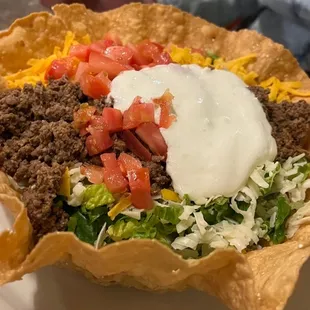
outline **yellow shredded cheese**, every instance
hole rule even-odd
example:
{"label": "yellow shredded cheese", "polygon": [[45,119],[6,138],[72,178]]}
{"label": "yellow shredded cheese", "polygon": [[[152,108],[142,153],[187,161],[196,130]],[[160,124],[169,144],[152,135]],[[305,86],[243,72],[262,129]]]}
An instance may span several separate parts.
{"label": "yellow shredded cheese", "polygon": [[[44,76],[46,71],[50,65],[53,60],[61,58],[68,56],[70,48],[73,44],[78,44],[78,42],[74,41],[75,35],[69,31],[66,35],[64,45],[62,51],[59,46],[54,48],[53,54],[45,58],[39,59],[31,59],[26,63],[30,67],[13,74],[5,76],[9,88],[23,87],[25,83],[34,84],[40,81],[46,83]],[[90,41],[89,35],[81,39],[84,41]]]}
{"label": "yellow shredded cheese", "polygon": [[245,56],[229,61],[225,62],[223,58],[221,58],[215,59],[213,67],[216,69],[223,69],[228,70],[240,77],[246,84],[251,86],[253,85],[257,85],[257,82],[258,74],[252,71],[248,72],[245,67],[246,66],[250,63],[256,60],[257,57],[256,54],[250,54],[246,56]]}
{"label": "yellow shredded cheese", "polygon": [[269,100],[273,102],[274,101],[278,103],[283,101],[285,100],[290,102],[291,96],[307,97],[310,97],[310,93],[308,90],[308,92],[297,90],[302,87],[302,83],[298,81],[294,82],[281,82],[280,80],[275,77],[272,77],[260,83],[261,87],[269,89],[270,93],[269,94]]}
{"label": "yellow shredded cheese", "polygon": [[112,207],[108,213],[108,216],[112,219],[110,220],[114,220],[116,216],[131,206],[131,195],[125,195],[121,197],[119,201],[116,205]]}
{"label": "yellow shredded cheese", "polygon": [[190,48],[182,48],[178,47],[175,45],[171,45],[169,49],[169,54],[173,62],[180,64],[196,64],[202,67],[206,67],[211,65],[212,63],[212,58],[210,57],[202,57],[204,56],[198,53],[193,53]]}

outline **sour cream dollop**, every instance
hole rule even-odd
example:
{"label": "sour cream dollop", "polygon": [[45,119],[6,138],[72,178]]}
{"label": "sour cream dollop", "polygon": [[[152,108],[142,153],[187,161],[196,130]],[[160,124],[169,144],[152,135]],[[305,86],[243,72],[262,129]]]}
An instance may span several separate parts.
{"label": "sour cream dollop", "polygon": [[171,177],[175,191],[182,195],[187,194],[198,203],[204,203],[206,198],[218,195],[231,196],[244,186],[253,170],[267,160],[274,160],[277,150],[276,142],[271,134],[271,127],[259,102],[247,88],[246,84],[234,74],[223,70],[212,70],[194,65],[184,65],[168,64],[144,69],[140,71],[126,71],[122,73],[112,81],[111,94],[115,101],[114,107],[123,111],[129,107],[136,96],[141,96],[144,100],[149,102],[153,98],[161,96],[168,88],[174,97],[173,106],[177,119],[168,129],[160,129],[168,146],[167,163],[167,171]]}

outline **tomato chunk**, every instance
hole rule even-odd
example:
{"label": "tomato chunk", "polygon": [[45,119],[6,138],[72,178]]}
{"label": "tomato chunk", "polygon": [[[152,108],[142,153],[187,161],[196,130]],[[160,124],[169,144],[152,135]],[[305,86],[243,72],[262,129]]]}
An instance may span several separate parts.
{"label": "tomato chunk", "polygon": [[105,168],[104,171],[104,181],[108,189],[113,193],[120,193],[126,191],[128,184],[128,182],[124,177],[117,161],[115,153],[105,153],[100,156],[100,157],[103,164]]}
{"label": "tomato chunk", "polygon": [[160,55],[163,51],[163,47],[159,44],[148,41],[146,41],[137,45],[137,47],[141,54],[147,59],[149,63],[153,62],[157,57],[158,59]]}
{"label": "tomato chunk", "polygon": [[131,60],[133,56],[133,52],[129,47],[121,46],[110,46],[105,50],[104,54],[108,57],[117,62],[122,64],[129,65]]}
{"label": "tomato chunk", "polygon": [[122,140],[126,143],[127,148],[130,150],[137,156],[142,160],[151,161],[152,157],[151,153],[147,150],[147,149],[136,137],[131,131],[127,130],[126,130],[122,132],[121,136]]}
{"label": "tomato chunk", "polygon": [[103,183],[104,180],[103,175],[104,171],[103,167],[92,165],[84,165],[80,167],[80,170],[81,174],[86,176],[89,182],[93,183],[94,184],[99,184]]}
{"label": "tomato chunk", "polygon": [[116,154],[114,153],[105,153],[100,155],[100,158],[102,162],[104,167],[107,168],[119,168],[118,162],[116,158]]}
{"label": "tomato chunk", "polygon": [[125,111],[124,110],[123,119],[123,129],[127,130],[128,129],[132,129],[137,127],[142,123],[150,122],[154,122],[154,105],[151,103],[145,103],[143,104],[135,104],[131,105],[129,109]]}
{"label": "tomato chunk", "polygon": [[172,114],[170,114],[171,107],[173,98],[174,98],[172,94],[167,90],[166,90],[164,94],[161,97],[153,99],[154,103],[159,105],[161,107],[160,118],[159,126],[165,128],[169,128],[173,122],[176,118],[176,116]]}
{"label": "tomato chunk", "polygon": [[167,52],[164,52],[160,54],[155,56],[154,59],[154,63],[158,65],[159,64],[168,64],[172,63],[172,60],[170,56]]}
{"label": "tomato chunk", "polygon": [[77,70],[75,74],[74,80],[75,82],[79,82],[82,75],[85,74],[91,74],[92,72],[90,67],[88,63],[84,62],[80,62],[77,68]]}
{"label": "tomato chunk", "polygon": [[99,40],[94,42],[90,44],[89,48],[91,52],[103,53],[108,47],[116,45],[116,44],[113,40],[108,38],[108,39]]}
{"label": "tomato chunk", "polygon": [[76,45],[71,46],[69,53],[69,55],[75,57],[84,62],[87,62],[89,57],[90,52],[90,48],[88,45],[78,44]]}
{"label": "tomato chunk", "polygon": [[95,99],[98,99],[103,96],[107,95],[110,91],[110,87],[111,81],[104,75],[106,74],[101,74],[101,73],[95,76],[91,75],[92,74],[84,73],[80,78],[80,85],[82,90],[84,94],[91,97]]}
{"label": "tomato chunk", "polygon": [[128,182],[123,175],[119,167],[115,168],[105,168],[103,174],[104,178],[104,182],[109,190],[113,193],[121,193],[126,191],[128,186]]}
{"label": "tomato chunk", "polygon": [[136,46],[130,43],[126,46],[128,47],[132,50],[133,54],[132,61],[133,64],[137,65],[137,67],[134,68],[137,70],[139,70],[140,67],[138,66],[146,65],[149,63],[149,60],[140,52]]}
{"label": "tomato chunk", "polygon": [[118,75],[119,75],[119,73],[123,71],[133,69],[130,66],[122,64],[119,63],[102,54],[95,52],[91,52],[89,58],[89,64],[93,72],[96,73],[103,71],[107,73],[110,79],[112,79]]}
{"label": "tomato chunk", "polygon": [[70,78],[74,76],[76,72],[78,63],[77,59],[73,57],[64,57],[66,58],[57,59],[53,60],[49,67],[48,68],[45,74],[45,78],[46,80],[53,79],[59,79],[64,76],[66,76]]}
{"label": "tomato chunk", "polygon": [[88,125],[96,111],[96,108],[93,106],[88,106],[86,107],[80,108],[80,109],[75,112],[74,111],[73,117],[74,121],[73,122],[75,128],[78,129],[84,128]]}
{"label": "tomato chunk", "polygon": [[119,155],[119,156],[118,160],[120,168],[124,175],[127,175],[127,172],[132,170],[136,170],[142,168],[142,165],[140,161],[132,156],[129,155],[123,152]]}
{"label": "tomato chunk", "polygon": [[107,127],[101,115],[93,115],[89,123],[89,126],[86,128],[88,132],[92,133],[95,130],[107,130]]}
{"label": "tomato chunk", "polygon": [[143,123],[136,129],[136,133],[145,144],[147,144],[150,149],[155,155],[166,156],[167,152],[167,145],[157,125],[153,123]]}
{"label": "tomato chunk", "polygon": [[104,108],[102,114],[103,121],[105,122],[106,126],[108,131],[113,132],[121,131],[123,128],[123,116],[120,110],[112,108]]}
{"label": "tomato chunk", "polygon": [[92,156],[101,153],[112,146],[113,145],[113,141],[109,135],[108,131],[106,130],[98,130],[94,129],[91,134],[86,139],[86,147],[89,155]]}
{"label": "tomato chunk", "polygon": [[128,172],[129,188],[130,186],[131,196],[132,202],[135,207],[141,209],[150,209],[153,207],[153,203],[152,198],[150,192],[150,179],[149,172],[148,168],[140,168],[136,170],[132,170]]}

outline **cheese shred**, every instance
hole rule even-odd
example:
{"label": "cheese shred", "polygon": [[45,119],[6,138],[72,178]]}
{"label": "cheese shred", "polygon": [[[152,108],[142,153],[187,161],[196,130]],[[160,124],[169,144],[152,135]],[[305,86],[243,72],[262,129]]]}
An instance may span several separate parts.
{"label": "cheese shred", "polygon": [[[5,76],[9,88],[15,88],[20,87],[22,88],[26,83],[31,84],[35,84],[38,82],[43,82],[45,85],[46,83],[44,76],[46,71],[52,62],[53,60],[62,58],[68,56],[69,51],[72,45],[80,43],[74,40],[75,38],[75,34],[69,31],[66,35],[62,51],[61,48],[56,46],[54,49],[53,54],[46,58],[38,59],[31,59],[27,62],[28,68],[7,76]],[[85,42],[90,42],[89,36],[86,36],[81,40]]]}

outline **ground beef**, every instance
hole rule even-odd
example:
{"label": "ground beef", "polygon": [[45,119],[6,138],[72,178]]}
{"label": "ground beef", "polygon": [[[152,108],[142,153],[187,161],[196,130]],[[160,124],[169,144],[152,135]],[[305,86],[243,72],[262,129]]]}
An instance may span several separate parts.
{"label": "ground beef", "polygon": [[309,158],[310,150],[310,105],[304,101],[300,101],[293,104],[288,102],[283,102],[279,104],[269,102],[268,97],[269,91],[259,87],[250,87],[250,89],[256,96],[262,104],[268,120],[272,127],[272,134],[276,141],[278,149],[277,159],[281,162],[285,161],[288,157],[297,155],[304,152],[305,152]]}
{"label": "ground beef", "polygon": [[152,161],[143,161],[142,164],[143,166],[148,168],[150,172],[151,190],[152,195],[156,195],[159,194],[161,189],[166,188],[170,188],[172,184],[172,180],[171,178],[166,171],[166,164],[163,157],[157,156],[152,156]]}
{"label": "ground beef", "polygon": [[[87,97],[83,95],[78,85],[70,83],[66,78],[55,81],[51,81],[47,87],[39,83],[35,86],[27,85],[22,89],[6,90],[0,94],[0,169],[11,176],[20,184],[26,186],[22,192],[24,202],[27,208],[28,214],[34,229],[34,235],[36,240],[47,232],[66,229],[68,217],[64,210],[53,206],[53,201],[59,190],[65,167],[78,161],[84,161],[86,156],[84,140],[72,126],[73,112],[78,109],[80,104],[88,101]],[[104,100],[99,103],[92,101],[91,104],[98,104],[98,108],[102,108]]]}
{"label": "ground beef", "polygon": [[23,201],[27,208],[27,212],[33,228],[35,242],[39,240],[44,235],[50,232],[67,230],[66,229],[69,217],[63,210],[62,208],[54,206],[53,201],[57,194],[61,180],[65,170],[65,166],[54,163],[50,166],[40,161],[35,160],[28,163],[23,163],[19,168],[15,179],[18,181],[23,181],[27,176],[28,186],[23,191]]}

